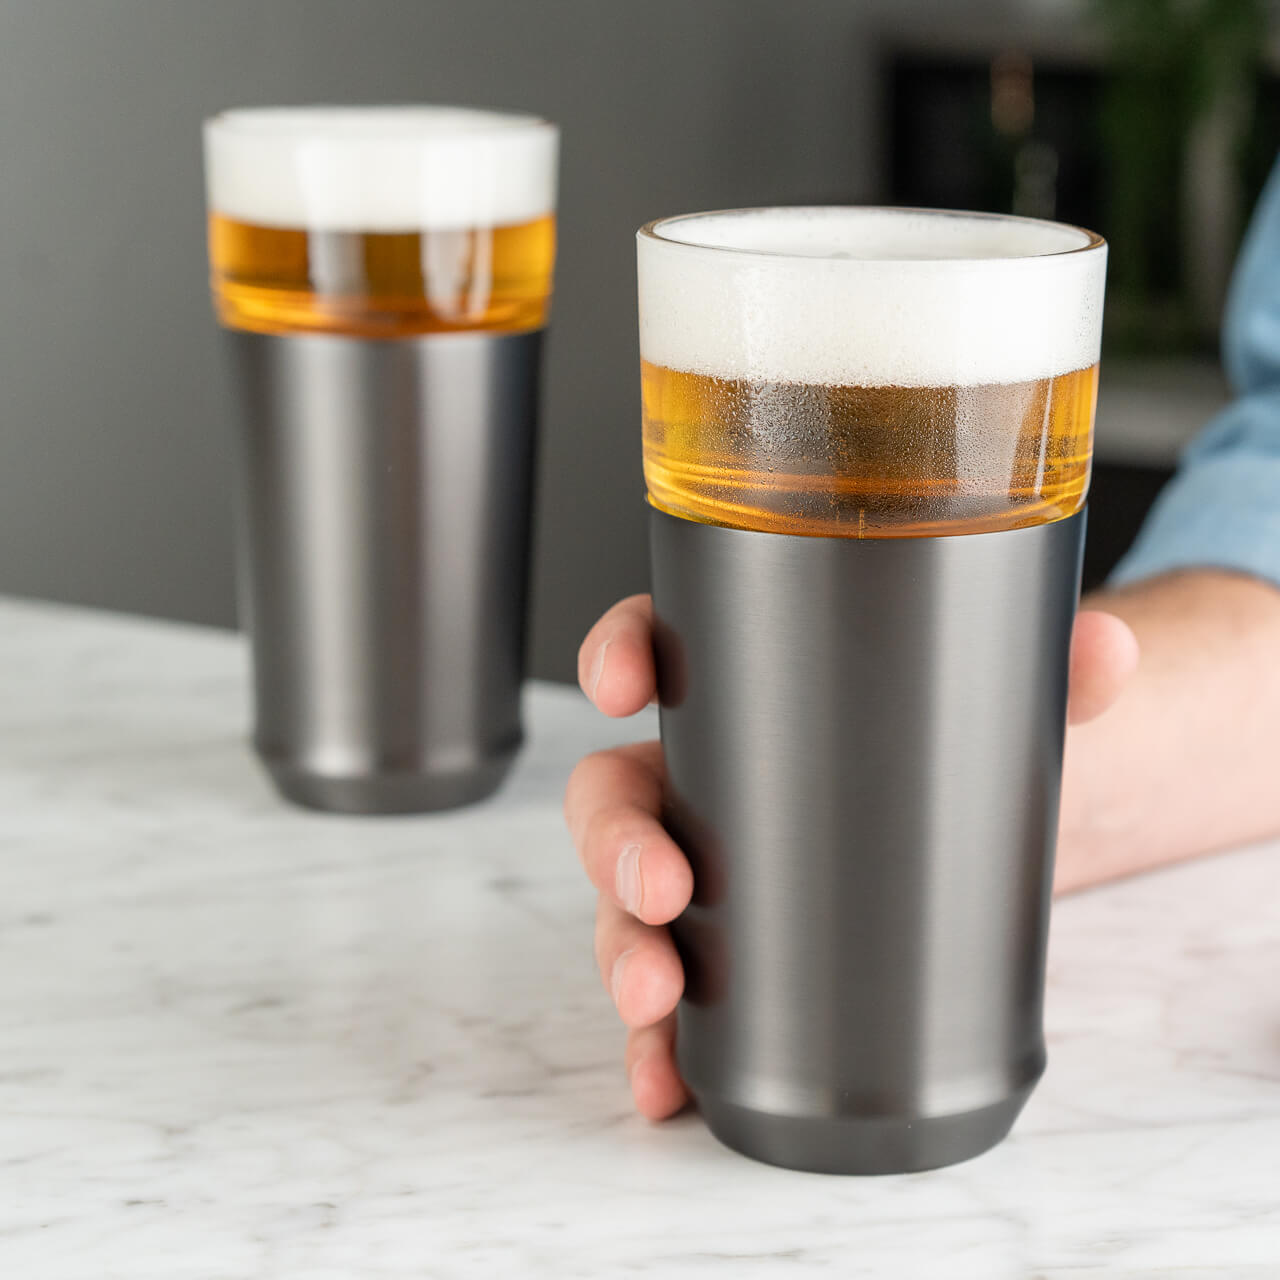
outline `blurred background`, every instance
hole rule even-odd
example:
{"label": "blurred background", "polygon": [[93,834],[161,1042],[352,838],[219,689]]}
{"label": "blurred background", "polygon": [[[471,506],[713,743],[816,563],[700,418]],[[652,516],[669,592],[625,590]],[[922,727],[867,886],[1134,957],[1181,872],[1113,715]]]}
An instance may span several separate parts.
{"label": "blurred background", "polygon": [[200,120],[225,106],[314,102],[432,101],[534,110],[563,125],[559,261],[540,462],[531,652],[533,674],[572,680],[578,638],[607,603],[647,586],[636,345],[633,230],[647,219],[702,208],[771,203],[883,202],[1003,210],[1082,223],[1107,235],[1112,251],[1086,578],[1097,583],[1130,540],[1184,442],[1226,398],[1216,356],[1218,316],[1239,235],[1280,142],[1280,84],[1275,11],[1261,0],[644,0],[0,0],[0,591],[233,627],[232,401],[206,288]]}

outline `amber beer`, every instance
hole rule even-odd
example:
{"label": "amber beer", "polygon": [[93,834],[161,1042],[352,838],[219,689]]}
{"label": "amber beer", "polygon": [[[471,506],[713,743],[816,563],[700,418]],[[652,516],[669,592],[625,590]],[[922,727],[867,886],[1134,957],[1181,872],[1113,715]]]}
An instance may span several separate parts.
{"label": "amber beer", "polygon": [[[646,482],[653,503],[672,514],[704,522],[778,533],[860,537],[903,537],[992,531],[1046,522],[1074,514],[1084,502],[1089,476],[1097,365],[1027,382],[947,387],[865,387],[727,379],[642,364],[642,387]],[[965,452],[964,437],[969,431],[1007,440],[1009,446],[997,455]]]}
{"label": "amber beer", "polygon": [[217,315],[225,326],[260,333],[329,332],[377,339],[472,331],[515,333],[541,328],[547,321],[555,253],[554,193],[547,175],[554,173],[555,130],[537,118],[484,111],[428,108],[231,111],[206,126],[211,284]]}
{"label": "amber beer", "polygon": [[555,243],[554,217],[547,215],[519,225],[433,231],[383,232],[314,231],[260,226],[214,213],[210,215],[209,234],[218,316],[226,326],[261,332],[330,331],[370,337],[395,337],[475,330],[515,332],[541,327],[546,321]]}
{"label": "amber beer", "polygon": [[[1077,299],[1065,296],[1047,324],[1028,238],[1043,237],[1040,256],[1052,257],[1095,242],[1084,232],[1009,219],[872,210],[763,210],[666,221],[661,235],[708,239],[723,255],[719,303],[704,304],[690,277],[705,261],[642,237],[642,398],[645,477],[651,503],[671,514],[707,523],[778,533],[872,538],[977,533],[1047,523],[1080,510],[1088,489],[1097,380],[1097,346],[1081,341]],[[803,251],[782,271],[761,271],[761,256],[790,252],[799,243]],[[750,249],[722,247],[715,242],[746,237]],[[968,259],[948,259],[958,242]]]}

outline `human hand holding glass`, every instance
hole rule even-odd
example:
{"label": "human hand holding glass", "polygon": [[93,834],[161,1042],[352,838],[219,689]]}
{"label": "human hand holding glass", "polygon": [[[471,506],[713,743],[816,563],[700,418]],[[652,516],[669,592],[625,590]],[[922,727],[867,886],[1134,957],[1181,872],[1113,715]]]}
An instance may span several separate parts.
{"label": "human hand holding glass", "polygon": [[[652,1120],[678,1112],[689,1097],[674,1060],[675,1009],[683,990],[684,974],[666,925],[687,907],[694,883],[686,857],[661,824],[664,769],[660,743],[649,741],[589,755],[578,764],[569,781],[565,799],[565,818],[587,875],[599,892],[594,948],[601,975],[628,1030],[624,1062],[637,1109]],[[631,716],[652,702],[656,693],[651,604],[648,595],[628,597],[610,609],[593,627],[582,644],[578,662],[579,684],[597,708],[611,717]],[[1137,643],[1127,623],[1105,611],[1086,609],[1077,616],[1072,640],[1068,721],[1074,726],[1096,719],[1114,703],[1137,664]],[[1061,828],[1070,829],[1077,819],[1071,805],[1076,797],[1069,786],[1064,790]],[[1071,864],[1070,850],[1060,850],[1061,866]]]}

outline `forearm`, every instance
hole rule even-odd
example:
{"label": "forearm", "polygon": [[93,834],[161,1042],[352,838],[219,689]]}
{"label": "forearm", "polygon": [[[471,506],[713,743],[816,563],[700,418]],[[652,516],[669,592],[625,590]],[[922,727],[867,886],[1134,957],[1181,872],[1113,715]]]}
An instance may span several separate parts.
{"label": "forearm", "polygon": [[1156,865],[1280,833],[1280,591],[1251,578],[1217,571],[1180,572],[1094,596],[1085,605],[1113,612],[1132,626],[1142,650],[1138,670],[1113,707],[1096,720],[1068,731],[1056,887],[1067,890],[1147,869]]}

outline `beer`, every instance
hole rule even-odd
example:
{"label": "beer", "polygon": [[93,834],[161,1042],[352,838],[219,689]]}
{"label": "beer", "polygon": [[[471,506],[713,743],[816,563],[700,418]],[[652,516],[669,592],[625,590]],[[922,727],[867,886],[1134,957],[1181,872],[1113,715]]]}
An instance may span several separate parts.
{"label": "beer", "polygon": [[[646,364],[642,365],[645,477],[652,502],[669,513],[704,522],[778,533],[863,537],[924,536],[959,532],[976,533],[1043,523],[1073,514],[1083,505],[1089,477],[1097,366],[1027,382],[946,387],[832,386],[717,378]],[[965,449],[969,434],[1002,441],[1002,448]]]}
{"label": "beer", "polygon": [[642,400],[645,479],[651,503],[671,514],[706,523],[777,533],[867,538],[979,533],[1045,523],[1072,515],[1083,505],[1088,487],[1097,381],[1097,326],[1091,322],[1102,293],[1098,254],[1072,254],[1099,243],[1085,231],[1015,219],[857,209],[747,211],[670,220],[640,233]]}
{"label": "beer", "polygon": [[554,178],[555,131],[537,118],[443,108],[229,111],[206,126],[211,284],[218,317],[228,327],[266,333],[326,332],[376,339],[472,331],[515,333],[541,328],[547,321],[555,253]]}
{"label": "beer", "polygon": [[556,234],[551,214],[514,226],[377,233],[318,231],[260,226],[215,214],[210,214],[209,233],[214,292],[220,321],[227,326],[262,332],[329,331],[379,338],[472,330],[519,332],[546,324]]}

